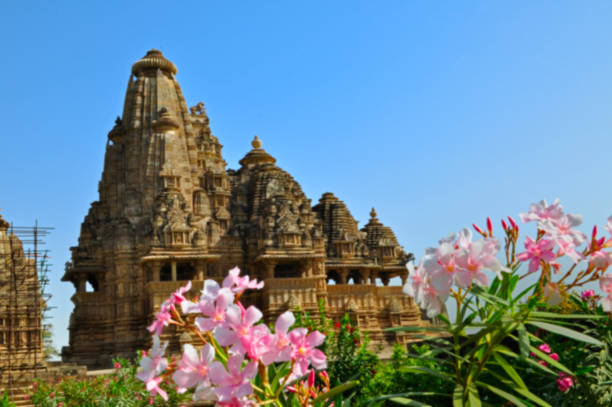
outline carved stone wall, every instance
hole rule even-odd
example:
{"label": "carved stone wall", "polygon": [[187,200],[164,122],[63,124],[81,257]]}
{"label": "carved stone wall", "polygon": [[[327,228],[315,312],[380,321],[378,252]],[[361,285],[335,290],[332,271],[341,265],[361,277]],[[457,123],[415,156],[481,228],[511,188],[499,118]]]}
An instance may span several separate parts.
{"label": "carved stone wall", "polygon": [[[205,278],[221,279],[236,264],[246,273],[265,281],[264,291],[245,295],[245,301],[259,305],[269,321],[287,309],[301,308],[316,313],[320,299],[325,301],[329,314],[336,318],[350,311],[363,329],[370,330],[375,344],[407,340],[383,334],[381,329],[391,326],[422,323],[416,305],[396,287],[378,287],[376,283],[386,286],[393,277],[407,278],[405,263],[409,257],[399,245],[391,229],[381,224],[374,210],[368,224],[361,231],[343,202],[326,192],[315,207],[292,176],[275,165],[277,160],[266,152],[257,136],[236,170],[227,169],[219,140],[212,134],[204,103],[188,108],[176,78],[177,67],[156,50],[151,50],[133,66],[127,89],[123,113],[109,133],[103,173],[99,186],[99,200],[93,203],[82,225],[78,245],[72,248],[72,262],[67,265],[63,280],[72,282],[76,289],[70,325],[70,345],[63,350],[63,360],[93,367],[107,367],[114,356],[133,357],[137,349],[146,348],[151,340],[146,327],[152,320],[156,307],[175,289],[189,280],[194,280],[193,292]],[[168,333],[172,348],[178,349],[181,339]]]}
{"label": "carved stone wall", "polygon": [[35,375],[45,370],[42,339],[41,320],[41,312],[43,304],[41,296],[35,261],[25,255],[21,241],[9,231],[9,225],[0,215],[0,389],[8,389],[11,393],[18,392],[20,387],[30,385]]}

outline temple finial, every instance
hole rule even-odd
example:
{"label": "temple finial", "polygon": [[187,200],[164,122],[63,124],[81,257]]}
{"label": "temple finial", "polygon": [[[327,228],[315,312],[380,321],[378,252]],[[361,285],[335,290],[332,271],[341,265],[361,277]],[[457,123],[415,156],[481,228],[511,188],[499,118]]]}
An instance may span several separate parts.
{"label": "temple finial", "polygon": [[262,147],[262,143],[260,139],[259,139],[257,135],[255,135],[253,140],[251,143],[252,147],[255,149],[259,149]]}
{"label": "temple finial", "polygon": [[377,217],[377,213],[374,207],[372,207],[372,209],[370,213],[371,218],[375,218]]}

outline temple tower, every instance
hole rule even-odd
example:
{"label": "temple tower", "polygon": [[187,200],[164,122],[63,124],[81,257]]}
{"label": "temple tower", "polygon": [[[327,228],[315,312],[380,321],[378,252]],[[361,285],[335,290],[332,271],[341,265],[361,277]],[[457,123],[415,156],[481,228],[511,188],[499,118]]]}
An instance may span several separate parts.
{"label": "temple tower", "polygon": [[0,389],[7,389],[11,395],[30,385],[34,377],[46,369],[43,351],[41,318],[43,304],[37,272],[35,259],[28,256],[24,251],[22,242],[9,228],[9,224],[0,216]]}
{"label": "temple tower", "polygon": [[[237,170],[228,170],[222,156],[222,146],[212,132],[203,102],[188,108],[176,78],[177,67],[156,50],[152,50],[133,65],[126,92],[123,113],[109,133],[98,200],[93,203],[82,225],[78,245],[72,248],[72,262],[67,265],[63,281],[71,281],[77,290],[72,299],[75,305],[70,321],[70,345],[62,350],[63,360],[95,367],[109,366],[113,357],[134,357],[136,350],[148,347],[151,337],[146,329],[160,304],[172,291],[192,279],[195,293],[206,278],[221,279],[236,265],[251,276],[265,281],[265,288],[259,292],[247,294],[244,299],[260,307],[269,321],[287,309],[299,308],[315,313],[319,301],[324,301],[333,318],[351,312],[376,343],[389,343],[399,338],[381,333],[383,328],[400,324],[421,323],[419,311],[412,300],[401,293],[401,287],[387,287],[391,277],[406,277],[405,261],[410,258],[399,245],[390,228],[382,225],[374,213],[369,223],[361,230],[342,201],[327,192],[314,208],[294,178],[276,165],[276,159],[263,149],[261,140],[256,136]],[[179,350],[180,342],[170,329],[166,335],[172,350]]]}

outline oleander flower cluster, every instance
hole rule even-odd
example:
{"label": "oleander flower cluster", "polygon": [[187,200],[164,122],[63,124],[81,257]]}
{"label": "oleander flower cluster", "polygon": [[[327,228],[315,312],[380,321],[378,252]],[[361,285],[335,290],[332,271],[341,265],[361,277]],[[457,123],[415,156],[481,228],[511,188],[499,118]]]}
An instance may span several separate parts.
{"label": "oleander flower cluster", "polygon": [[[506,266],[497,259],[500,252],[500,243],[493,235],[492,221],[487,217],[487,226],[483,229],[476,225],[472,226],[482,238],[474,241],[472,233],[468,228],[441,240],[436,248],[427,248],[418,266],[408,263],[410,281],[404,287],[404,292],[413,297],[430,318],[443,312],[445,301],[452,295],[460,301],[466,291],[474,284],[485,286],[489,285],[488,271],[500,276],[500,272],[509,272],[525,262],[528,274],[541,272],[538,293],[551,305],[559,305],[564,301],[570,288],[579,287],[590,282],[598,281],[601,289],[605,296],[600,303],[606,312],[612,311],[612,275],[604,275],[605,271],[612,265],[612,252],[607,250],[612,246],[612,237],[598,236],[597,225],[593,229],[590,240],[577,228],[582,222],[582,215],[565,213],[558,199],[550,205],[544,200],[531,205],[529,211],[519,215],[523,223],[537,222],[537,237],[527,236],[524,241],[524,251],[516,253],[519,227],[512,217],[501,221],[505,239]],[[561,264],[559,260],[566,256],[573,265],[565,274],[561,274]],[[606,230],[612,236],[612,215],[607,220]],[[576,272],[577,265],[586,265],[584,270]]]}
{"label": "oleander flower cluster", "polygon": [[[273,332],[262,320],[262,312],[254,306],[244,307],[238,299],[246,289],[262,289],[263,283],[241,275],[239,268],[233,268],[220,286],[215,280],[206,280],[199,297],[192,300],[184,297],[191,288],[191,282],[180,288],[164,302],[149,329],[153,336],[153,348],[141,360],[137,377],[146,383],[146,388],[153,396],[158,395],[166,399],[167,395],[160,385],[170,378],[180,394],[192,388],[195,400],[216,400],[219,405],[238,406],[250,405],[265,399],[273,400],[289,384],[312,371],[326,368],[326,355],[317,348],[324,342],[325,336],[318,331],[309,332],[306,328],[299,327],[291,329],[295,322],[293,313],[288,311],[280,315],[275,323]],[[179,361],[171,361],[164,355],[167,343],[162,343],[160,339],[163,329],[171,324],[191,333],[193,337],[200,338],[202,345],[199,350],[187,343]],[[273,393],[269,385],[265,388],[257,388],[253,382],[257,375],[263,376],[260,381],[267,384],[267,367],[276,363],[284,363],[288,365],[287,372],[280,379],[279,390]]]}
{"label": "oleander flower cluster", "polygon": [[[473,283],[485,286],[490,284],[485,269],[498,274],[505,269],[496,257],[500,249],[499,242],[492,236],[492,232],[486,233],[478,228],[484,238],[473,241],[472,232],[468,229],[464,229],[456,235],[453,234],[439,241],[439,246],[435,248],[427,248],[424,256],[416,268],[411,262],[407,265],[411,281],[404,286],[404,292],[413,297],[420,307],[426,310],[429,317],[433,317],[441,312],[444,304],[448,298],[452,287],[460,289],[468,289]],[[491,230],[491,224],[488,220],[489,230]]]}

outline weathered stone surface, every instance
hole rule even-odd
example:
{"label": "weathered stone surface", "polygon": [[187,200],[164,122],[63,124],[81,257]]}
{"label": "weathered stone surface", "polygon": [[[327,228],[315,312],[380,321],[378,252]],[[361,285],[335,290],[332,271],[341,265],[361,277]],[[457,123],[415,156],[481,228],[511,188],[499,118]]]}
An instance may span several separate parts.
{"label": "weathered stone surface", "polygon": [[0,390],[8,389],[11,396],[22,395],[24,387],[30,385],[34,377],[45,370],[42,339],[41,314],[43,303],[41,296],[35,261],[27,256],[24,252],[22,243],[17,236],[9,231],[9,224],[0,216]]}
{"label": "weathered stone surface", "polygon": [[[72,263],[68,264],[63,280],[72,282],[76,289],[70,325],[70,345],[63,350],[63,360],[93,367],[109,366],[113,356],[133,357],[136,350],[149,346],[151,336],[145,328],[151,322],[155,310],[170,293],[188,280],[194,280],[193,292],[197,292],[205,278],[221,279],[236,264],[250,276],[265,280],[265,288],[259,292],[247,294],[244,301],[256,304],[270,321],[285,310],[295,307],[316,313],[319,299],[325,301],[328,314],[335,319],[350,311],[358,324],[369,333],[374,343],[406,341],[407,337],[381,332],[385,327],[423,323],[412,299],[401,293],[401,287],[387,287],[391,277],[407,278],[405,263],[409,258],[398,243],[391,229],[381,224],[374,211],[368,224],[360,230],[344,203],[328,192],[314,208],[292,176],[276,166],[276,160],[262,148],[262,142],[256,137],[237,170],[228,170],[221,154],[222,146],[210,130],[208,117],[203,102],[188,109],[175,76],[177,68],[158,51],[152,50],[132,67],[123,113],[109,134],[104,169],[99,187],[100,199],[93,203],[82,225],[78,246],[72,248]],[[166,336],[170,341],[170,350],[179,350],[181,339],[169,332]],[[87,281],[93,289],[86,291]],[[384,286],[375,285],[378,278]]]}

